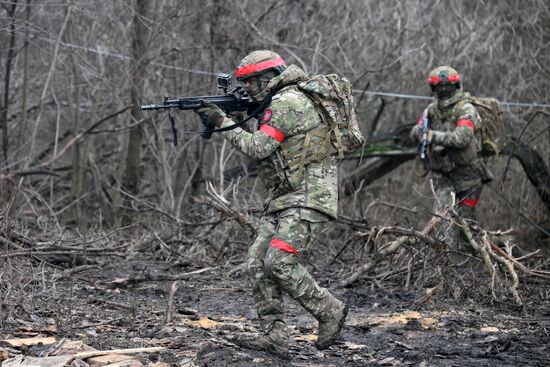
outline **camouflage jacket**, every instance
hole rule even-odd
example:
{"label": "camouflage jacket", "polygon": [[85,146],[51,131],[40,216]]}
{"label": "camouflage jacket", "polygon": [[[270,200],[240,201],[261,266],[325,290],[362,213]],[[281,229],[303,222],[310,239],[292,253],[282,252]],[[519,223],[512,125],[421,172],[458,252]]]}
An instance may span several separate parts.
{"label": "camouflage jacket", "polygon": [[[276,88],[280,90],[273,97],[271,102],[260,117],[258,130],[252,133],[246,131],[238,127],[221,134],[236,148],[258,162],[258,173],[269,194],[266,205],[266,212],[270,213],[289,208],[308,208],[313,209],[336,219],[338,202],[337,169],[336,161],[333,156],[318,162],[306,158],[313,156],[323,138],[313,133],[325,127],[311,99],[297,88],[296,83],[306,76],[304,72],[296,66],[291,65],[279,76],[270,81],[267,89]],[[299,157],[306,157],[304,166],[295,164]],[[227,117],[221,126],[225,127],[234,123]]]}
{"label": "camouflage jacket", "polygon": [[[479,147],[475,135],[476,129],[481,125],[481,118],[474,105],[468,102],[469,94],[458,90],[449,100],[437,100],[428,105],[426,112],[430,123],[430,128],[433,132],[429,154],[430,163],[432,171],[448,175],[453,182],[457,192],[468,190],[480,182],[485,173],[485,168],[478,156]],[[414,135],[419,137],[421,119],[414,129]]]}

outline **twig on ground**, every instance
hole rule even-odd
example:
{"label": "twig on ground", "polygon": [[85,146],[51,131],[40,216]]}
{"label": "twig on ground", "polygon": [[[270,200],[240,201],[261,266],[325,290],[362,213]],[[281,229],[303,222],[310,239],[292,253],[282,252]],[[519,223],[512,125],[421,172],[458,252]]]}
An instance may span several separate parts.
{"label": "twig on ground", "polygon": [[165,324],[169,324],[170,323],[172,319],[173,303],[175,296],[176,290],[177,292],[178,281],[176,280],[177,281],[170,282],[168,286],[168,296],[166,312],[165,319]]}
{"label": "twig on ground", "polygon": [[247,268],[247,266],[245,262],[242,263],[236,266],[227,273],[228,276],[231,276],[239,272],[246,272]]}
{"label": "twig on ground", "polygon": [[198,274],[216,269],[214,266],[205,268],[189,272],[172,275],[160,275],[152,276],[152,275],[140,277],[132,278],[122,278],[116,279],[112,281],[99,283],[109,286],[118,286],[129,285],[146,282],[174,281],[185,279],[192,275]]}
{"label": "twig on ground", "polygon": [[[436,214],[428,223],[421,232],[410,229],[405,229],[394,227],[384,227],[377,231],[376,236],[378,237],[386,233],[393,233],[404,234],[404,235],[391,242],[375,254],[373,258],[365,264],[361,266],[350,276],[339,283],[338,282],[338,287],[346,287],[350,285],[360,278],[364,274],[372,269],[385,257],[396,252],[405,244],[410,242],[411,237],[416,237],[425,240],[429,243],[441,245],[443,242],[434,238],[430,235],[441,223],[450,209],[446,208]],[[370,236],[370,232],[363,236]]]}
{"label": "twig on ground", "polygon": [[24,257],[29,256],[39,257],[40,256],[65,255],[100,256],[117,256],[121,257],[125,256],[124,254],[115,252],[111,249],[71,249],[45,248],[39,248],[41,249],[29,250],[23,250],[5,253],[0,253],[0,258]]}
{"label": "twig on ground", "polygon": [[[491,241],[491,233],[505,234],[510,231],[498,232],[489,232],[470,224],[454,210],[451,213],[464,234],[473,250],[481,257],[485,269],[491,278],[491,287],[494,299],[499,300],[496,291],[502,288],[508,289],[517,305],[524,305],[518,290],[519,284],[519,277],[516,270],[520,270],[524,274],[545,279],[550,279],[550,272],[531,270],[512,257],[511,252],[511,247],[509,246],[509,254]],[[479,240],[475,239],[474,230],[479,233]],[[507,281],[505,275],[508,275],[511,281]],[[497,266],[498,263],[501,267]]]}
{"label": "twig on ground", "polygon": [[117,317],[119,318],[110,319],[95,323],[91,323],[83,324],[71,327],[74,329],[83,329],[93,327],[101,326],[115,323],[120,321],[124,319],[126,317]]}
{"label": "twig on ground", "polygon": [[54,276],[54,281],[57,281],[71,276],[77,273],[78,273],[90,270],[98,269],[101,267],[98,265],[82,265],[72,268],[68,269],[62,272],[59,276],[55,277]]}

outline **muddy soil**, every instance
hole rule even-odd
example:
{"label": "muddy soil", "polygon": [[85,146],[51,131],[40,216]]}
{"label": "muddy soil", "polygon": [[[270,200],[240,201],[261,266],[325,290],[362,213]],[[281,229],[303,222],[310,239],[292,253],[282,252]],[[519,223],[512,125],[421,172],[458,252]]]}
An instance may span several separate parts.
{"label": "muddy soil", "polygon": [[[167,263],[136,260],[114,263],[76,275],[56,284],[54,299],[51,291],[35,297],[31,304],[22,305],[18,318],[3,324],[2,338],[27,336],[30,329],[41,334],[78,340],[97,349],[107,349],[164,346],[167,351],[139,355],[144,364],[163,362],[176,366],[477,366],[548,366],[550,358],[550,303],[547,297],[538,297],[537,301],[520,310],[512,307],[481,305],[472,301],[460,302],[425,300],[421,293],[403,291],[402,287],[386,283],[380,288],[365,284],[344,290],[335,290],[336,295],[349,301],[351,307],[342,341],[325,351],[315,350],[316,321],[292,300],[286,299],[288,322],[291,328],[291,361],[280,360],[264,353],[240,349],[229,341],[230,337],[241,332],[257,332],[258,325],[247,281],[243,273],[228,274],[235,265],[228,265],[193,275],[177,283],[170,321],[165,322],[170,284],[166,282],[109,283],[116,279],[188,272],[199,268],[173,266]],[[330,273],[317,273],[317,279],[330,279]]]}

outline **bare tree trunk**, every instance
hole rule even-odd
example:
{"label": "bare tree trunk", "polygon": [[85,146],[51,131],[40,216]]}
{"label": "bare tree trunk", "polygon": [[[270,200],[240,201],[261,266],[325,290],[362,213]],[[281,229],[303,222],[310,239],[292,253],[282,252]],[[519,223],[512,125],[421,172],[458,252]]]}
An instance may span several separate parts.
{"label": "bare tree trunk", "polygon": [[[70,212],[73,214],[72,218],[81,229],[85,226],[85,219],[84,206],[82,200],[80,200],[86,189],[85,186],[85,171],[84,167],[86,160],[84,149],[85,142],[81,141],[75,143],[72,150],[71,179],[71,193],[72,201],[75,202],[74,206]],[[71,93],[73,96],[71,103],[74,107],[73,115],[73,129],[75,137],[79,132],[81,123],[80,118],[80,110],[79,106],[80,102],[80,89],[78,86],[78,74],[74,59],[72,61]]]}
{"label": "bare tree trunk", "polygon": [[[89,189],[87,186],[86,175],[87,168],[89,164],[87,148],[88,146],[86,139],[79,139],[72,148],[71,177],[71,200],[74,204],[72,208],[68,212],[70,216],[69,220],[74,221],[79,228],[84,229],[87,227],[87,206],[84,198]],[[72,107],[72,130],[75,137],[79,135],[83,127],[86,126],[86,117],[81,116],[80,106],[81,96],[85,91],[80,86],[80,74],[77,60],[71,53],[70,58],[71,71],[69,95],[68,100],[72,102],[68,105]],[[76,37],[75,29],[72,20],[68,21],[66,35],[66,42],[70,44]],[[97,102],[95,96],[95,88],[91,93],[92,107],[91,116],[97,116]],[[57,149],[54,149],[53,157],[57,156]],[[56,132],[56,145],[58,138],[58,133]]]}
{"label": "bare tree trunk", "polygon": [[27,0],[26,3],[25,20],[24,43],[23,47],[24,51],[23,58],[23,81],[22,86],[21,109],[21,120],[19,125],[19,129],[17,143],[17,152],[16,161],[19,161],[22,146],[25,139],[25,134],[27,131],[27,112],[28,80],[28,63],[29,35],[29,21],[31,14],[31,0]]}
{"label": "bare tree trunk", "polygon": [[549,211],[550,211],[550,173],[543,159],[540,154],[528,145],[520,142],[515,142],[513,143],[508,143],[505,148],[504,153],[510,155],[518,160],[523,168],[527,177],[534,187],[537,193]]}
{"label": "bare tree trunk", "polygon": [[[219,26],[220,10],[219,4],[214,0],[209,2],[208,5],[212,7],[211,14],[209,21],[206,26],[210,41],[209,44],[208,60],[205,60],[205,66],[207,61],[209,62],[209,70],[212,74],[216,69],[216,53],[219,42],[219,36],[217,30]],[[192,186],[192,196],[198,195],[201,191],[202,187],[202,182],[205,176],[205,169],[206,171],[212,162],[204,160],[205,152],[205,148],[209,149],[210,147],[205,147],[202,141],[199,147],[198,145],[196,152],[197,156],[197,169],[193,171]],[[203,80],[209,80],[202,76]]]}
{"label": "bare tree trunk", "polygon": [[58,60],[59,51],[62,38],[69,20],[71,16],[73,7],[70,3],[68,3],[66,15],[58,35],[52,58],[52,59],[46,79],[42,88],[42,92],[40,97],[38,114],[34,125],[30,139],[30,144],[28,154],[28,158],[24,166],[27,169],[32,161],[32,156],[42,117],[44,109],[41,107],[44,100],[50,87],[50,83],[55,72],[55,68]]}
{"label": "bare tree trunk", "polygon": [[6,62],[6,66],[4,78],[4,95],[0,118],[0,126],[3,130],[2,141],[2,149],[4,160],[4,165],[6,166],[6,170],[9,170],[8,157],[8,115],[10,83],[11,71],[12,63],[15,51],[15,40],[16,36],[15,29],[15,14],[17,6],[17,0],[11,2],[11,6],[8,11],[8,15],[11,19],[10,26],[10,40]]}
{"label": "bare tree trunk", "polygon": [[[139,108],[142,92],[147,61],[145,54],[146,50],[146,45],[147,29],[144,23],[147,17],[150,2],[146,0],[136,0],[135,11],[133,22],[132,61],[131,73],[132,77],[131,94],[131,104],[132,106],[130,110],[131,122],[135,122],[140,120],[142,115]],[[126,166],[122,181],[123,189],[132,195],[138,194],[139,188],[139,168],[141,161],[141,147],[143,136],[142,126],[140,124],[133,127],[130,131],[129,140],[126,155]],[[130,214],[128,210],[124,210],[123,223],[130,223]]]}

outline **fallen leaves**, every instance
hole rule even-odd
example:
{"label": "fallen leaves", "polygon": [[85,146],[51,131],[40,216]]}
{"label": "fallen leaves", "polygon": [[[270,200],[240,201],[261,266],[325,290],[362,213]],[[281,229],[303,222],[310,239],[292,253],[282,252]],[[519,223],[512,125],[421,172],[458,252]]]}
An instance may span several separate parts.
{"label": "fallen leaves", "polygon": [[292,336],[294,340],[310,341],[314,341],[313,342],[317,340],[317,335],[309,334],[299,334],[299,335]]}
{"label": "fallen leaves", "polygon": [[197,320],[186,319],[182,321],[183,324],[194,328],[209,329],[210,329],[221,326],[223,324],[218,322],[217,322],[208,318],[209,317],[202,317]]}
{"label": "fallen leaves", "polygon": [[240,330],[244,330],[244,323],[245,319],[241,317],[234,318],[226,317],[221,317],[217,318],[219,321],[213,319],[209,317],[201,317],[197,319],[183,319],[179,322],[184,325],[192,328],[199,329],[209,329],[226,327],[231,326]]}
{"label": "fallen leaves", "polygon": [[367,325],[370,327],[389,327],[401,324],[405,325],[414,321],[419,322],[422,327],[426,329],[436,326],[439,322],[437,319],[422,314],[416,311],[407,310],[401,313],[396,313],[372,315],[362,319],[358,319],[352,322],[347,323],[354,326],[363,326]]}
{"label": "fallen leaves", "polygon": [[485,333],[497,333],[501,331],[499,328],[491,326],[486,326],[488,327],[483,327],[479,330]]}

